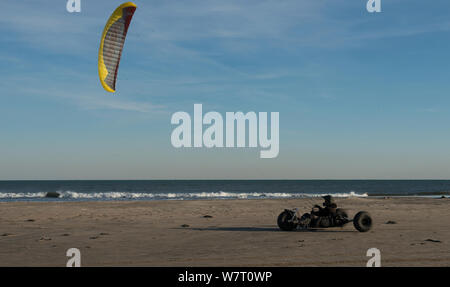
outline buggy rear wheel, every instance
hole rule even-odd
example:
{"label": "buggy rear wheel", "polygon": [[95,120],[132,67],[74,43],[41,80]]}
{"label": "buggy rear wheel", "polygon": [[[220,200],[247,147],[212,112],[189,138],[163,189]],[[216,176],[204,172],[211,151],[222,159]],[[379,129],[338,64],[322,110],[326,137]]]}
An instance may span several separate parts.
{"label": "buggy rear wheel", "polygon": [[297,226],[297,224],[291,221],[293,217],[293,212],[288,211],[284,211],[278,216],[277,223],[278,225],[281,230],[286,231],[290,231],[294,230]]}

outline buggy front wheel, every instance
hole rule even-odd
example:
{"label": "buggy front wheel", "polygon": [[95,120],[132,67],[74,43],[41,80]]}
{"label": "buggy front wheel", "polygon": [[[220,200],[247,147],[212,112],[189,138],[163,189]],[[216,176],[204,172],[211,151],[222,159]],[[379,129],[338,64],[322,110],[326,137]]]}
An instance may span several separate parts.
{"label": "buggy front wheel", "polygon": [[359,231],[361,232],[365,232],[369,231],[372,227],[372,219],[368,212],[363,211],[359,211],[355,216],[353,220],[354,227]]}

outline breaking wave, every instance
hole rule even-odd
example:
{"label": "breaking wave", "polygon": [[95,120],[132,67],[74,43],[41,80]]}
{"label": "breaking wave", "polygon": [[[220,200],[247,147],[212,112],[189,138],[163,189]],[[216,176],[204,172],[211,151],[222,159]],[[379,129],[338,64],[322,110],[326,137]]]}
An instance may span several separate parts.
{"label": "breaking wave", "polygon": [[[145,193],[123,192],[92,192],[92,193],[68,191],[57,191],[60,195],[60,199],[79,200],[117,200],[121,199],[140,200],[182,200],[205,199],[253,199],[276,198],[311,198],[324,196],[325,194],[297,193],[272,193],[250,192],[241,193],[237,192],[225,192],[221,191],[217,192],[168,193]],[[46,194],[45,192],[25,193],[20,193],[0,192],[0,200],[29,199],[44,199]],[[336,197],[367,197],[368,193],[360,194],[352,191],[348,193],[328,193]]]}

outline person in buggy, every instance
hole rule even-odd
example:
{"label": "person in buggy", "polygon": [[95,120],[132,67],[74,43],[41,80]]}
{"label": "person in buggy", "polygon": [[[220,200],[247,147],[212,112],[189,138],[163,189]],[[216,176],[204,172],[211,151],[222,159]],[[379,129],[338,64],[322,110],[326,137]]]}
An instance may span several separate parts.
{"label": "person in buggy", "polygon": [[322,209],[322,207],[318,205],[314,205],[311,214],[319,217],[326,216],[332,216],[336,215],[337,208],[337,204],[334,201],[333,197],[331,195],[327,195],[322,197],[324,201],[322,205],[324,206]]}

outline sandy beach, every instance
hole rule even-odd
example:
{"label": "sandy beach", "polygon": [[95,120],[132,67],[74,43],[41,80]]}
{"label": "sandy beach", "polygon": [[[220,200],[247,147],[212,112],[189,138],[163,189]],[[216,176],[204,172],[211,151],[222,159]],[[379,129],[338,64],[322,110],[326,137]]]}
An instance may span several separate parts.
{"label": "sandy beach", "polygon": [[301,199],[159,201],[57,202],[0,202],[0,266],[66,266],[66,250],[74,247],[81,250],[81,266],[365,266],[368,259],[365,252],[372,247],[380,249],[382,266],[450,266],[450,199],[414,198],[337,198],[338,206],[347,209],[350,216],[361,210],[369,211],[374,220],[374,229],[366,233],[357,232],[351,223],[342,228],[333,228],[310,231],[283,232],[278,229],[275,219],[283,209],[297,207],[307,212],[313,204],[321,204],[321,199]]}

